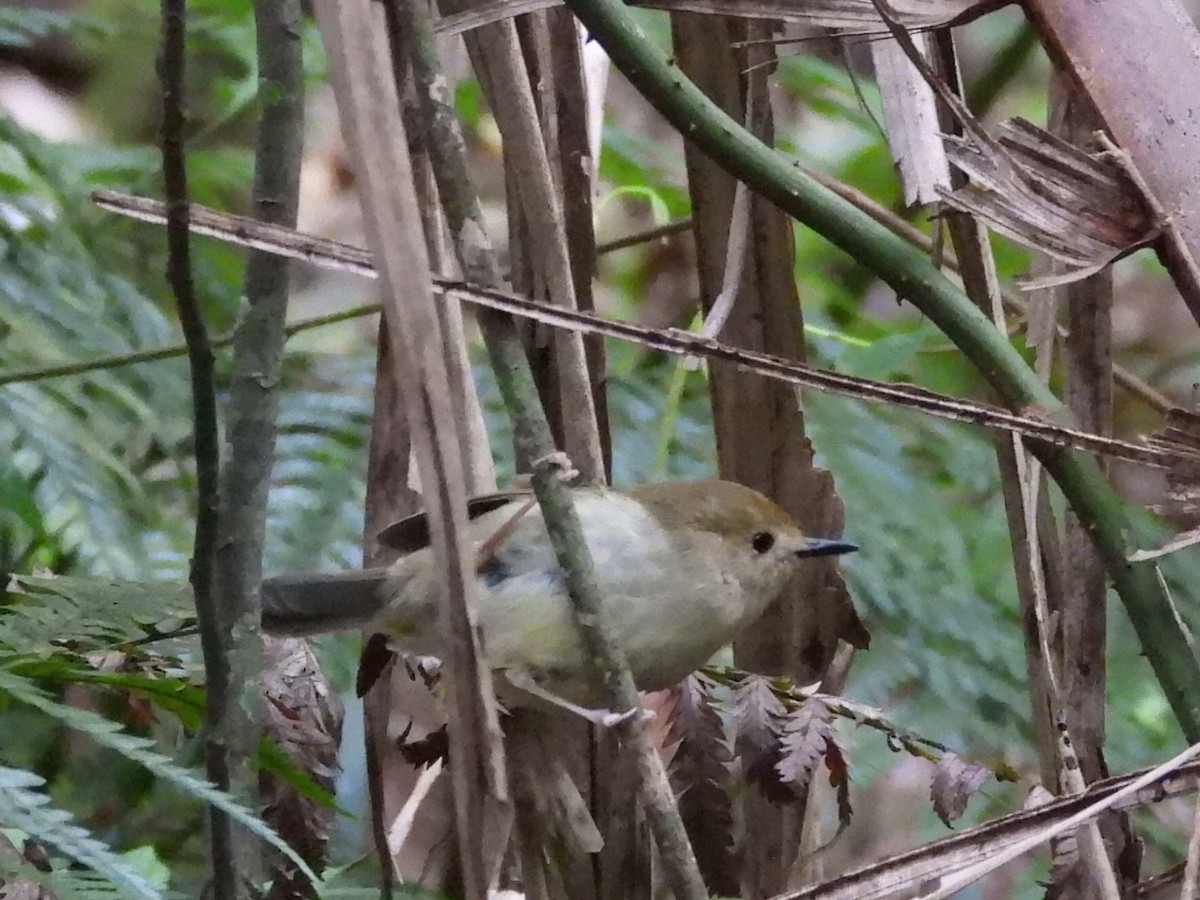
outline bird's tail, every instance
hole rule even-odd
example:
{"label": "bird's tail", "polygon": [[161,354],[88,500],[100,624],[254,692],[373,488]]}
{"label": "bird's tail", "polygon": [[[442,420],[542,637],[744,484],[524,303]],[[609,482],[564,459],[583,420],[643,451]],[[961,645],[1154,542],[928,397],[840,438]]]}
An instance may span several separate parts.
{"label": "bird's tail", "polygon": [[287,574],[264,579],[262,585],[262,628],[269,634],[284,636],[306,636],[324,632],[361,627],[377,615],[386,605],[385,583],[388,577],[387,569],[377,568],[336,573]]}

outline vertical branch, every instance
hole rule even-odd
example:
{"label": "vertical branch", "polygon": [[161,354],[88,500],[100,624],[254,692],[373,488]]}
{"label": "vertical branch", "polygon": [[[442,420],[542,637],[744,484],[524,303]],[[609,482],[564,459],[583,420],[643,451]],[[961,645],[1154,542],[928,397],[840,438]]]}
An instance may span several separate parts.
{"label": "vertical branch", "polygon": [[454,752],[450,758],[463,893],[470,900],[485,897],[492,873],[488,870],[484,831],[490,810],[508,799],[491,675],[481,659],[479,629],[472,601],[475,579],[466,532],[466,500],[462,452],[454,426],[449,373],[441,353],[440,324],[431,290],[431,277],[393,71],[390,63],[382,8],[365,0],[324,0],[315,5],[327,52],[340,115],[361,189],[367,232],[384,284],[384,318],[393,355],[394,375],[411,431],[437,566],[445,574],[447,600],[438,614],[448,645],[449,732]]}
{"label": "vertical branch", "polygon": [[[589,143],[589,110],[581,44],[581,32],[575,17],[565,8],[546,10],[555,104],[558,118],[558,160],[563,201],[565,235],[578,308],[592,312],[596,308],[592,288],[597,258],[593,203],[595,160]],[[605,352],[603,338],[595,335],[584,338],[584,342],[604,466],[611,479],[611,438],[605,389]]]}
{"label": "vertical branch", "polygon": [[[516,204],[510,203],[510,209],[519,208],[518,229],[523,227],[533,247],[528,260],[531,278],[543,285],[552,302],[572,308],[578,305],[572,277],[562,203],[555,186],[530,82],[513,22],[507,20],[486,25],[464,35],[467,48],[504,140],[506,173],[511,197],[515,195]],[[559,384],[559,397],[563,410],[563,446],[586,481],[604,483],[606,476],[596,413],[582,337],[555,334],[555,369]],[[460,12],[470,6],[463,0],[443,0],[442,12]]]}
{"label": "vertical branch", "polygon": [[[615,645],[601,615],[601,602],[591,559],[574,506],[550,459],[555,448],[515,323],[508,315],[480,310],[478,320],[506,408],[512,420],[517,454],[535,462],[532,481],[558,562],[565,574],[575,622],[589,658],[595,661],[597,680],[604,685],[606,700],[616,710],[630,709],[638,703],[637,692],[622,653]],[[432,163],[448,225],[465,279],[491,288],[501,285],[500,268],[482,227],[482,213],[466,164],[465,148],[456,115],[446,96],[446,82],[440,71],[429,10],[421,0],[393,0],[401,28],[405,31]],[[642,722],[636,718],[627,724],[632,750],[636,756],[647,815],[660,852],[667,879],[678,900],[692,900],[707,896],[660,758]]]}
{"label": "vertical branch", "polygon": [[[1107,777],[1102,757],[1105,730],[1106,572],[1084,528],[1075,516],[1066,516],[1067,590],[1064,609],[1062,674],[1069,723],[1087,782]],[[1080,427],[1101,436],[1112,434],[1111,312],[1113,297],[1112,271],[1105,271],[1065,287],[1067,334],[1065,341],[1065,398]],[[1052,128],[1067,139],[1077,143],[1087,142],[1100,125],[1085,96],[1070,84],[1065,73],[1057,73],[1052,87],[1051,106]],[[1105,470],[1103,459],[1096,463]]]}
{"label": "vertical branch", "polygon": [[[444,890],[456,880],[453,797],[449,778],[437,778],[417,808],[405,839],[398,849],[389,843],[388,830],[419,784],[423,772],[405,759],[394,739],[394,710],[403,710],[414,741],[445,726],[446,709],[420,679],[414,679],[406,666],[391,665],[363,698],[373,830],[387,889],[392,878]],[[412,488],[419,481],[411,465],[411,439],[395,377],[385,324],[379,330],[374,410],[367,480],[367,512],[364,539],[364,566],[377,566],[392,563],[396,553],[379,545],[375,537],[386,524],[421,509],[421,496]],[[468,495],[487,493],[496,489],[495,474],[487,433],[471,372],[460,303],[437,304],[458,437],[466,458],[465,485]],[[444,273],[448,264],[445,231],[429,157],[428,137],[421,127],[406,128],[425,242],[433,271]],[[384,4],[391,52],[391,68],[406,122],[411,123],[417,111],[407,53],[402,50],[395,3]],[[507,816],[501,815],[487,825],[486,842],[495,844],[494,835],[508,828]]]}
{"label": "vertical branch", "polygon": [[[248,305],[233,338],[233,370],[226,416],[229,455],[222,469],[220,535],[215,576],[220,598],[231,688],[216,727],[231,756],[231,778],[234,789],[248,798],[254,791],[254,778],[248,764],[254,759],[260,735],[262,647],[259,637],[259,600],[267,502],[276,438],[278,395],[289,285],[289,261],[260,251],[249,253],[243,290]],[[292,228],[296,222],[303,141],[303,69],[300,33],[300,0],[261,0],[254,5],[257,40],[260,115],[251,198],[253,214],[259,220]],[[256,841],[245,835],[236,842],[237,863],[242,876],[253,882],[261,881],[262,865]]]}
{"label": "vertical branch", "polygon": [[[406,420],[386,326],[381,321],[378,334],[373,408],[367,465],[367,485],[364,521],[363,562],[365,567],[390,565],[399,554],[380,546],[375,536],[390,522],[420,509],[420,496],[409,486],[412,479],[412,434]],[[419,881],[427,887],[441,887],[436,881],[442,871],[430,871],[428,846],[423,842],[411,867],[407,866],[407,855],[414,852],[411,841],[406,842],[403,856],[394,857],[389,848],[388,830],[418,778],[412,767],[404,764],[395,741],[389,735],[389,723],[400,678],[394,658],[363,697],[367,781],[371,805],[371,832],[381,870],[381,900],[392,900],[395,879]],[[444,841],[448,830],[426,826],[422,832],[434,841]],[[372,638],[366,635],[360,668],[366,664]],[[442,778],[437,802],[448,802],[444,790],[446,786]],[[428,801],[421,809],[428,810]]]}
{"label": "vertical branch", "polygon": [[[1105,568],[1085,525],[1068,509],[1064,523],[1064,586],[1062,602],[1060,672],[1064,715],[1078,761],[1078,771],[1069,773],[1074,791],[1109,775],[1104,756],[1106,733],[1107,578]],[[1111,435],[1113,427],[1112,309],[1113,297],[1113,274],[1111,268],[1063,288],[1067,318],[1067,335],[1064,343],[1065,399],[1081,427],[1097,434]],[[1090,851],[1083,854],[1088,879],[1100,873],[1108,880],[1108,868],[1122,890],[1129,890],[1140,878],[1140,846],[1127,815],[1105,814],[1096,821],[1100,833],[1090,838]],[[1054,73],[1050,95],[1050,127],[1075,145],[1086,146],[1100,127],[1099,119],[1090,101],[1063,71]],[[1102,471],[1108,471],[1104,460],[1096,460]],[[1081,850],[1089,850],[1089,844],[1080,840]]]}
{"label": "vertical branch", "polygon": [[[162,162],[167,214],[167,275],[175,300],[186,345],[191,376],[197,487],[197,516],[189,577],[196,604],[207,683],[207,700],[204,731],[204,752],[207,778],[220,789],[227,790],[230,782],[228,752],[221,739],[222,714],[229,702],[230,678],[221,613],[212,578],[218,537],[219,469],[219,438],[214,383],[214,357],[196,297],[191,267],[188,222],[188,187],[183,133],[185,124],[184,111],[186,0],[161,0],[162,40],[159,63],[163,97]],[[211,883],[213,900],[237,900],[238,879],[233,860],[232,826],[227,815],[214,807],[209,807]]]}
{"label": "vertical branch", "polygon": [[[1057,527],[1044,491],[1045,477],[1020,435],[993,435],[993,439],[1010,538],[1021,619],[1025,626],[1025,650],[1028,685],[1042,781],[1052,788],[1059,782],[1058,735],[1055,725],[1056,700],[1052,689],[1054,660],[1047,653],[1048,647],[1039,624],[1046,609],[1060,606],[1057,571],[1061,563],[1056,541],[1051,541]],[[985,226],[972,215],[953,209],[943,210],[966,295],[990,317],[998,331],[1006,331],[1007,325],[999,281]],[[1053,349],[1052,328],[1042,328],[1046,339],[1039,339],[1039,322],[1047,317],[1038,315],[1036,300],[1027,305],[1029,326],[1028,342],[1035,347],[1037,371],[1048,379]],[[959,96],[962,90],[952,33],[940,30],[934,40],[938,73]],[[940,126],[946,134],[959,134],[962,127],[942,108]],[[965,183],[965,176],[956,169],[951,171],[951,186],[957,189]]]}
{"label": "vertical branch", "polygon": [[[724,341],[803,361],[803,319],[793,273],[795,250],[788,216],[730,176],[689,142],[685,146],[701,298],[708,328],[720,328]],[[810,534],[838,534],[845,513],[828,472],[813,466],[813,450],[805,435],[803,411],[795,390],[722,364],[713,364],[709,380],[720,474],[762,491],[785,507]],[[760,623],[740,636],[734,647],[737,663],[757,671],[788,674],[802,684],[826,679],[840,639],[863,645],[865,638],[835,563],[823,561],[806,566],[782,601],[768,609]],[[773,53],[769,45],[770,23],[678,12],[672,16],[673,48],[680,67],[723,109],[768,143],[774,140],[774,126],[766,80]],[[742,802],[749,832],[742,872],[742,888],[752,895],[775,894],[786,886],[803,832],[802,804],[784,809],[749,791]]]}
{"label": "vertical branch", "polygon": [[[1058,545],[1055,521],[1044,493],[1044,475],[1040,464],[1032,458],[1024,440],[1014,435],[995,438],[1014,554],[1014,563],[1023,619],[1026,624],[1026,657],[1043,780],[1063,792],[1082,790],[1071,740],[1063,720],[1065,700],[1054,655],[1050,609],[1062,608],[1063,569],[1069,568]],[[948,211],[947,218],[968,296],[990,314],[1001,332],[1006,326],[998,279],[986,232],[980,220],[960,211]],[[1077,869],[1087,896],[1117,897],[1116,882],[1095,823],[1090,821],[1076,834],[1082,866]],[[1036,351],[1036,371],[1048,381],[1055,335],[1053,304],[1040,317],[1031,303],[1029,338]],[[940,31],[936,38],[943,77],[960,97],[962,91],[953,39],[948,31]],[[961,172],[953,175],[956,188],[964,180]],[[1067,882],[1056,879],[1056,887],[1062,889]],[[948,132],[956,128],[948,122],[943,125]]]}

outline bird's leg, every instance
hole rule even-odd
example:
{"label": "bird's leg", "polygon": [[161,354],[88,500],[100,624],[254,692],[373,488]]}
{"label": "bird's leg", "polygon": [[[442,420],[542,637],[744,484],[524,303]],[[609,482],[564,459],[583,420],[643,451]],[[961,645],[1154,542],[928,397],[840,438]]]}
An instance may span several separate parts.
{"label": "bird's leg", "polygon": [[637,717],[647,720],[655,718],[655,713],[639,706],[621,712],[583,707],[555,694],[538,684],[529,672],[521,669],[507,669],[502,673],[506,680],[514,687],[555,706],[573,713],[596,725],[610,728]]}

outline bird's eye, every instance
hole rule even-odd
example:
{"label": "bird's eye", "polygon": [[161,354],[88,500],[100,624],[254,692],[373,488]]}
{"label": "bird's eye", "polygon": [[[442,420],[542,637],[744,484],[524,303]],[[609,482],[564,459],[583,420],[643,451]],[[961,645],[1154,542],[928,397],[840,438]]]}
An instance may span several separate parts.
{"label": "bird's eye", "polygon": [[754,551],[760,554],[766,553],[775,545],[775,538],[773,534],[764,531],[755,533],[752,537],[751,541],[751,545]]}

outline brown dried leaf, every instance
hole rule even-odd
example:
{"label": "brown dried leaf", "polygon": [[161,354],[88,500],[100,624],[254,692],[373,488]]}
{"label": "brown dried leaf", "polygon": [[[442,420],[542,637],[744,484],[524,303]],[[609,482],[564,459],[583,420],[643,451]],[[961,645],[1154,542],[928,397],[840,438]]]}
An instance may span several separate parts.
{"label": "brown dried leaf", "polygon": [[422,738],[412,741],[407,740],[407,733],[398,739],[396,745],[398,750],[406,762],[416,768],[427,767],[440,760],[448,762],[449,754],[449,746],[448,731],[446,724],[430,732]]}
{"label": "brown dried leaf", "polygon": [[836,736],[832,732],[827,741],[824,759],[829,773],[830,784],[835,789],[839,824],[838,835],[849,825],[853,812],[849,794],[849,773],[848,764],[842,747],[836,742]]}
{"label": "brown dried leaf", "polygon": [[[869,47],[879,89],[887,142],[901,183],[906,207],[935,203],[943,192],[951,187],[950,171],[944,144],[941,138],[936,97],[919,72],[906,57],[905,52],[894,40],[884,39],[870,42]],[[924,57],[929,58],[932,52],[932,37],[928,34],[913,35],[913,42]]]}
{"label": "brown dried leaf", "polygon": [[1145,443],[1151,447],[1173,454],[1172,461],[1166,469],[1167,487],[1165,502],[1154,506],[1154,510],[1160,514],[1193,526],[1157,548],[1138,550],[1130,555],[1131,562],[1156,558],[1200,543],[1200,527],[1195,527],[1200,515],[1200,461],[1192,457],[1200,448],[1200,412],[1180,407],[1173,407],[1167,411],[1165,423],[1161,429],[1145,438]]}
{"label": "brown dried leaf", "polygon": [[1191,456],[1200,450],[1200,412],[1189,409],[1175,407],[1167,411],[1165,423],[1161,429],[1146,438],[1146,443],[1153,447],[1182,454],[1167,469],[1167,502],[1154,508],[1161,514],[1175,516],[1193,516],[1200,511],[1200,461]]}
{"label": "brown dried leaf", "polygon": [[1003,123],[994,142],[949,136],[944,138],[950,161],[970,178],[968,185],[944,195],[948,205],[983,218],[995,230],[1024,245],[1041,250],[1073,268],[1072,278],[1081,278],[1156,237],[1159,223],[1122,166],[1106,154],[1091,154],[1021,119]]}
{"label": "brown dried leaf", "polygon": [[[264,643],[263,687],[267,734],[293,762],[329,794],[333,793],[343,712],[338,695],[331,689],[307,643],[299,639],[266,639]],[[318,872],[322,866],[335,811],[317,800],[303,795],[288,783],[264,771],[260,783],[264,805],[263,818]],[[310,896],[312,889],[305,878],[287,863],[277,863],[278,873],[272,888],[272,896]]]}
{"label": "brown dried leaf", "polygon": [[[55,896],[36,881],[22,875],[17,875],[6,880],[0,877],[0,900],[56,900]],[[35,848],[44,854],[44,849],[28,839],[25,843],[25,850],[21,851],[4,835],[0,833],[0,854],[7,858],[2,868],[15,871],[19,870],[21,859],[43,872],[49,872],[51,868],[48,860],[30,853],[30,847]]]}
{"label": "brown dried leaf", "polygon": [[792,786],[783,783],[776,768],[782,756],[781,729],[787,710],[772,689],[769,678],[751,673],[743,679],[734,693],[735,754],[741,762],[744,776],[748,783],[756,785],[771,802],[781,804],[793,803],[797,799]]}
{"label": "brown dried leaf", "polygon": [[379,632],[369,636],[363,646],[356,675],[356,696],[363,699],[366,695],[386,671],[396,657],[395,653],[391,650],[387,636]]}
{"label": "brown dried leaf", "polygon": [[[802,789],[808,785],[819,762],[825,759],[829,746],[836,745],[830,722],[831,714],[827,706],[820,700],[810,699],[788,715],[784,723],[781,745],[782,755],[775,767],[781,780]],[[846,767],[838,749],[837,756],[841,769]]]}
{"label": "brown dried leaf", "polygon": [[948,825],[962,814],[969,799],[981,786],[991,773],[987,768],[976,763],[970,762],[953,752],[947,752],[937,763],[931,786],[931,796],[935,811],[944,824]]}
{"label": "brown dried leaf", "polygon": [[756,753],[777,746],[779,738],[778,721],[788,712],[776,695],[767,677],[748,673],[740,682],[733,695],[735,735],[735,752],[739,756]]}
{"label": "brown dried leaf", "polygon": [[734,897],[740,891],[740,870],[738,858],[734,851],[734,825],[731,792],[731,765],[733,758],[722,719],[713,705],[712,690],[716,682],[702,674],[694,674],[672,690],[674,704],[669,721],[670,739],[674,744],[670,773],[672,783],[679,797],[679,809],[705,881],[711,894]]}

